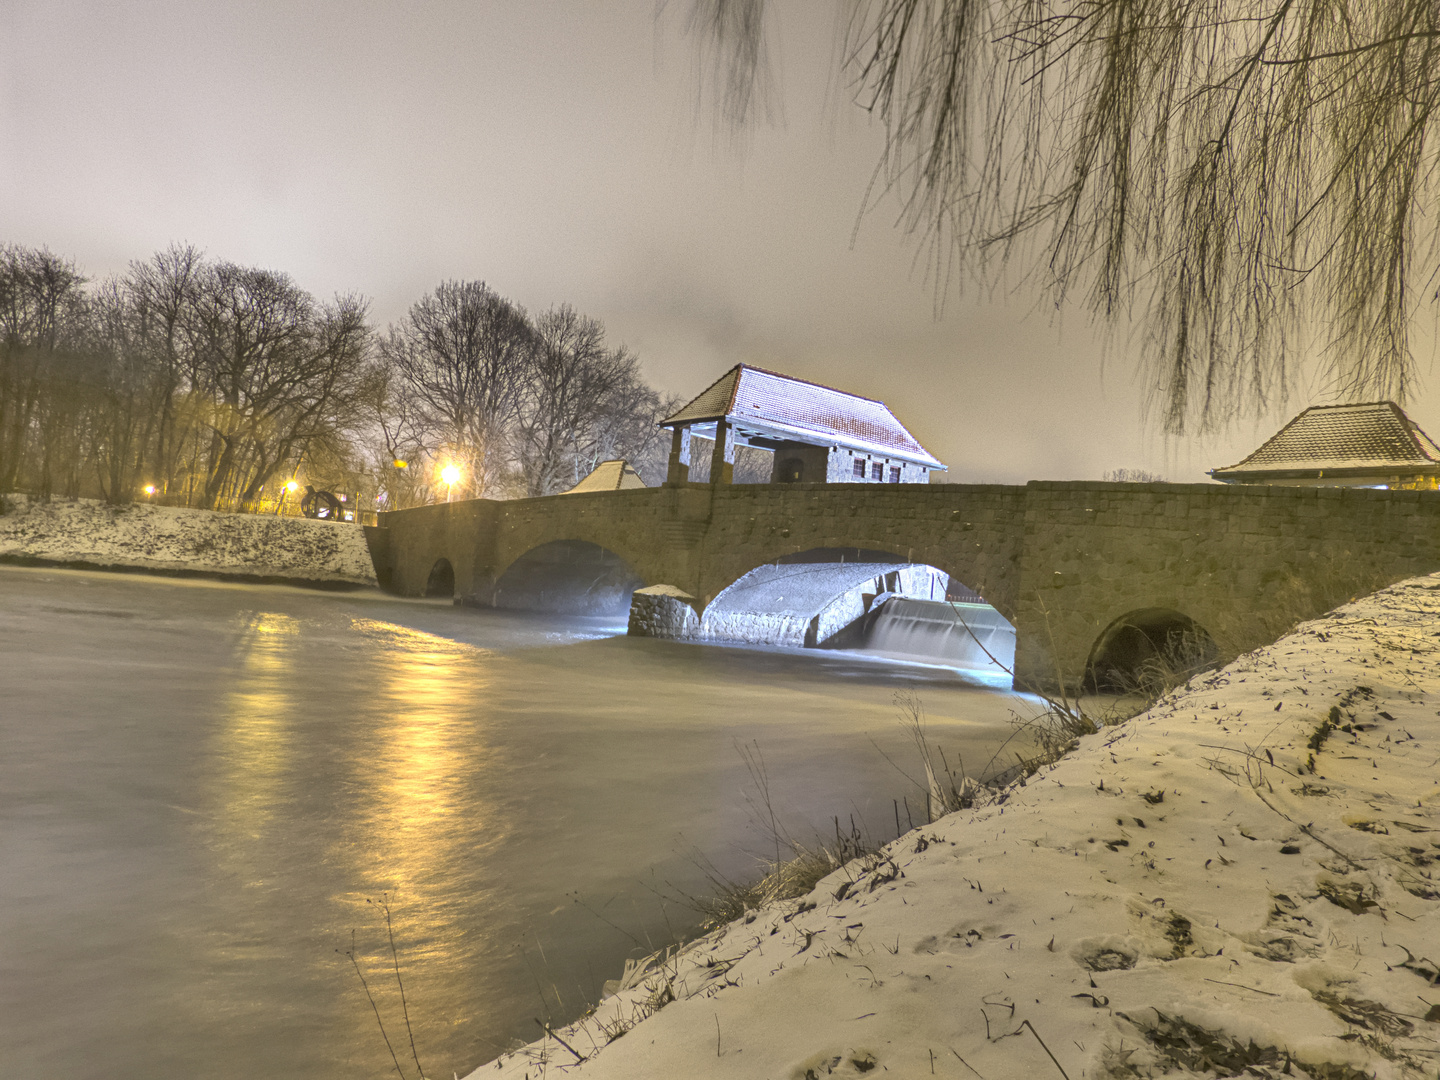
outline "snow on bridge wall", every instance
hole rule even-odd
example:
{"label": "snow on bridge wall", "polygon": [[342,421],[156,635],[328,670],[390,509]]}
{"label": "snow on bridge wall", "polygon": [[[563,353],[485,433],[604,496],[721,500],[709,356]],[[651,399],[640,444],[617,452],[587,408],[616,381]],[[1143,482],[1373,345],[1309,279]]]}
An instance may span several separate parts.
{"label": "snow on bridge wall", "polygon": [[400,594],[419,595],[436,560],[447,557],[455,568],[457,595],[474,604],[493,604],[495,583],[513,562],[535,547],[556,540],[584,540],[618,554],[646,585],[671,585],[692,596],[701,611],[725,588],[758,565],[810,549],[850,547],[895,553],[910,562],[930,564],[977,592],[1017,627],[1016,677],[1028,685],[1078,684],[1096,640],[1117,618],[1137,609],[1171,608],[1201,624],[1225,653],[1243,652],[1267,642],[1295,621],[1320,615],[1342,601],[1403,578],[1440,569],[1440,493],[1244,486],[1035,481],[1025,485],[692,485],[497,502],[478,500],[387,513],[369,534],[380,581]]}
{"label": "snow on bridge wall", "polygon": [[0,500],[0,561],[210,575],[329,585],[375,585],[373,564],[363,532],[353,524],[269,515],[219,513],[205,510],[165,507],[139,503],[113,507],[91,499],[37,499],[11,493]]}

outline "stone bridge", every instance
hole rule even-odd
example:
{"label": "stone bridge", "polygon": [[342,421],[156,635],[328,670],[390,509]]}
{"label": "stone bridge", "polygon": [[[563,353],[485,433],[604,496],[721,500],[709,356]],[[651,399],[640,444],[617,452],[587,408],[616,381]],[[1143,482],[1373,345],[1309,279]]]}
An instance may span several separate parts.
{"label": "stone bridge", "polygon": [[381,584],[402,595],[422,596],[437,580],[463,602],[514,607],[515,582],[539,580],[585,550],[601,573],[607,559],[632,585],[672,585],[691,595],[699,612],[730,584],[756,567],[817,549],[862,549],[941,569],[995,606],[1017,628],[1016,681],[1026,686],[1078,685],[1108,632],[1127,624],[1199,625],[1227,656],[1268,643],[1294,623],[1403,577],[1440,570],[1440,492],[1285,487],[1035,481],[1025,485],[686,485],[506,501],[474,500],[385,513],[367,535]]}

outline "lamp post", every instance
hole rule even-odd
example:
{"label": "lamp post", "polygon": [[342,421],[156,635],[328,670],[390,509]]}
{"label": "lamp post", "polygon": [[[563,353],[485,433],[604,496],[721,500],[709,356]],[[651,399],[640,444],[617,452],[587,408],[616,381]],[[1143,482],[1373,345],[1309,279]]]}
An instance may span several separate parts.
{"label": "lamp post", "polygon": [[459,481],[461,474],[459,467],[455,463],[450,463],[441,468],[440,477],[447,487],[447,503],[452,502],[453,492],[453,486]]}

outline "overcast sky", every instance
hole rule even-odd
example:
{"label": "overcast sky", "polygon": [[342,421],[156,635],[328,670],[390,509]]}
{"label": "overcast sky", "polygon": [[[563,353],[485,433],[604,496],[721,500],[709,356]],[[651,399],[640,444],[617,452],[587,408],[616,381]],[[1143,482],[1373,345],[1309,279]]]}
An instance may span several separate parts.
{"label": "overcast sky", "polygon": [[[1243,456],[1282,422],[1282,415],[1205,442],[1171,444],[1142,422],[1135,349],[1119,344],[1102,370],[1100,339],[1080,310],[1047,310],[1023,290],[950,298],[940,319],[917,243],[894,228],[894,201],[857,220],[881,147],[880,134],[836,84],[831,4],[794,0],[773,29],[782,118],[737,148],[697,106],[692,52],[679,33],[685,0],[657,21],[654,0],[537,0],[413,3],[334,0],[294,3],[0,1],[0,242],[50,246],[99,278],[178,240],[217,257],[286,271],[312,293],[361,292],[381,326],[444,278],[479,278],[533,311],[566,301],[605,322],[613,342],[630,345],[659,389],[692,396],[735,362],[751,363],[885,400],[959,482],[1097,478],[1113,467],[1141,468],[1187,482]],[[1409,411],[1421,425],[1440,437],[1440,395],[1425,390]],[[1289,412],[1324,399],[1301,396]]]}

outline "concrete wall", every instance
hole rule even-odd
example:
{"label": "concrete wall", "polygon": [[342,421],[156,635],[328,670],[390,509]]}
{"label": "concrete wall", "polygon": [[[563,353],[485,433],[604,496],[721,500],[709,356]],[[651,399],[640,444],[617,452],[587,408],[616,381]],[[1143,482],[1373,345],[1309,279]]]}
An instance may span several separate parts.
{"label": "concrete wall", "polygon": [[1391,581],[1440,569],[1440,492],[1036,481],[1024,486],[898,484],[693,485],[500,502],[479,500],[383,514],[375,534],[376,565],[383,584],[405,595],[419,595],[436,559],[446,556],[456,569],[457,594],[475,603],[492,603],[496,579],[521,555],[547,541],[568,539],[592,542],[618,554],[647,585],[672,585],[689,595],[699,611],[750,569],[783,556],[820,548],[851,547],[893,553],[899,561],[932,564],[974,590],[1017,626],[1017,676],[1032,683],[1079,682],[1095,641],[1114,620],[1140,608],[1170,608],[1200,623],[1225,651],[1244,651],[1270,640],[1284,627]]}

